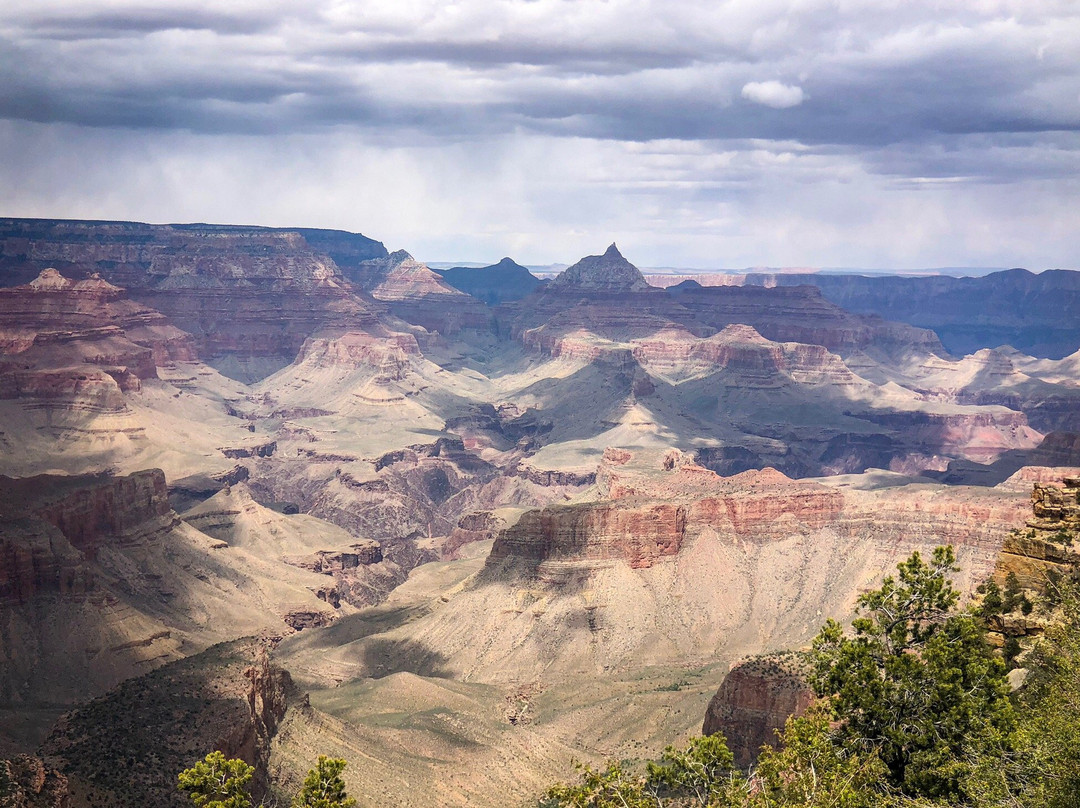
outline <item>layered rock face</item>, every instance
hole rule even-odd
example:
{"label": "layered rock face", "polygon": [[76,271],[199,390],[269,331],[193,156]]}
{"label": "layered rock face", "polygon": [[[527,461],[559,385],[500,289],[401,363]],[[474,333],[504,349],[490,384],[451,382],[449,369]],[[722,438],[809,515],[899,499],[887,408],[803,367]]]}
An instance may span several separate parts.
{"label": "layered rock face", "polygon": [[[417,643],[449,673],[483,681],[502,681],[523,669],[548,678],[667,664],[702,664],[719,653],[725,658],[806,644],[826,615],[849,615],[858,594],[913,551],[928,552],[940,544],[954,544],[963,567],[958,586],[973,586],[991,573],[1005,533],[1024,521],[1023,497],[1004,491],[914,485],[865,490],[789,479],[771,469],[722,478],[684,458],[670,464],[645,453],[627,458],[612,451],[613,460],[598,472],[596,501],[551,506],[526,513],[498,535],[483,570],[442,608],[405,629],[386,633],[377,644],[392,666],[417,656]],[[453,627],[474,623],[486,642],[473,645]],[[369,675],[354,655],[337,663],[352,665],[357,676]]]}
{"label": "layered rock face", "polygon": [[766,286],[816,285],[827,299],[851,312],[877,315],[934,331],[949,351],[960,356],[982,348],[1009,345],[1035,356],[1058,358],[1074,353],[1080,344],[1080,273],[1053,269],[1036,274],[1023,269],[1012,269],[979,277],[909,277],[782,273],[749,275],[715,279],[722,282]]}
{"label": "layered rock face", "polygon": [[102,686],[110,686],[151,658],[175,655],[177,644],[161,624],[132,609],[132,600],[122,603],[122,598],[140,589],[144,581],[126,580],[118,589],[114,561],[126,552],[162,541],[179,522],[169,507],[163,474],[158,469],[125,476],[67,477],[44,475],[19,480],[0,476],[0,611],[9,638],[0,650],[0,708],[35,703],[42,697],[62,704],[74,693],[87,694]]}
{"label": "layered rock face", "polygon": [[631,350],[633,357],[651,372],[677,380],[729,372],[732,378],[726,383],[746,388],[776,388],[792,382],[808,385],[828,385],[844,388],[867,387],[867,383],[855,376],[839,357],[820,345],[769,341],[749,325],[728,325],[720,332],[705,339],[679,339],[678,335],[661,333],[650,338],[633,340]]}
{"label": "layered rock face", "polygon": [[661,556],[673,556],[679,552],[686,528],[687,512],[685,507],[663,504],[647,504],[640,508],[624,506],[555,506],[525,513],[515,526],[503,532],[496,540],[488,559],[488,565],[494,567],[507,558],[524,559],[536,562],[566,560],[582,561],[622,559],[635,569],[651,567]]}
{"label": "layered rock face", "polygon": [[736,766],[744,770],[755,761],[763,746],[777,747],[779,739],[777,733],[782,730],[789,716],[803,714],[813,701],[813,693],[806,681],[805,664],[794,654],[778,654],[754,658],[741,662],[730,671],[709,703],[701,730],[703,735],[722,734],[734,756]]}
{"label": "layered rock face", "polygon": [[731,324],[749,325],[766,338],[780,342],[795,342],[821,346],[841,354],[870,349],[888,353],[913,350],[926,353],[944,353],[944,349],[934,332],[872,317],[854,314],[825,299],[821,291],[812,286],[776,287],[702,286],[692,280],[669,288],[670,293],[701,322],[719,330]]}
{"label": "layered rock face", "polygon": [[64,277],[55,269],[49,268],[28,284],[10,289],[0,289],[0,398],[27,400],[48,408],[58,407],[117,413],[125,409],[123,393],[139,390],[142,380],[157,378],[157,366],[195,359],[192,337],[169,323],[162,314],[128,299],[126,293],[95,275],[79,282]]}
{"label": "layered rock face", "polygon": [[1049,576],[1055,574],[1063,579],[1071,578],[1080,567],[1080,551],[1073,545],[1080,537],[1080,476],[1063,476],[1060,486],[1036,482],[1032,485],[1031,502],[1032,518],[1028,519],[1024,527],[1009,533],[1004,542],[994,576],[1002,586],[1009,573],[1013,573],[1023,587],[1044,593],[1049,583]]}
{"label": "layered rock face", "polygon": [[[144,534],[147,528],[162,529],[172,525],[172,514],[165,485],[165,476],[158,468],[125,476],[65,477],[45,474],[17,479],[0,475],[0,498],[4,503],[0,518],[6,524],[27,525],[27,520],[42,522],[55,528],[81,557],[93,559],[106,542],[123,542],[126,536]],[[15,579],[6,583],[0,582],[0,590],[10,587],[31,597],[40,591],[28,581]],[[48,581],[50,576],[35,565],[31,566],[39,583]],[[47,537],[51,532],[38,526],[34,535]]]}
{"label": "layered rock face", "polygon": [[208,362],[244,380],[256,379],[290,362],[306,337],[324,325],[374,324],[380,306],[348,285],[332,258],[314,248],[296,231],[204,225],[180,226],[8,219],[0,221],[0,277],[17,282],[30,269],[54,267],[77,279],[96,272],[110,282],[127,290],[132,299],[164,313],[177,325],[193,335],[199,355]]}

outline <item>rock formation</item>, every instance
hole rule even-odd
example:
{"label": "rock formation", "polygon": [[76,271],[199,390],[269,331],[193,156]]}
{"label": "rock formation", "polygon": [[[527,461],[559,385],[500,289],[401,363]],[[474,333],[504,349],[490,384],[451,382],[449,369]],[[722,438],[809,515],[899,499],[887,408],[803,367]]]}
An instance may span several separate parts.
{"label": "rock formation", "polygon": [[[330,574],[290,563],[290,558],[355,544],[357,558],[373,559],[372,545],[312,516],[279,514],[255,503],[242,484],[234,485],[180,517],[170,508],[164,475],[157,469],[124,476],[42,476],[18,479],[0,477],[0,614],[6,640],[0,650],[0,727],[12,711],[34,722],[48,722],[65,706],[96,696],[123,680],[223,640],[261,631],[275,637],[330,622],[355,611],[351,603],[376,603],[407,577],[399,564],[385,560]],[[44,727],[34,723],[19,731],[31,737]]]}
{"label": "rock formation", "polygon": [[585,257],[559,274],[547,287],[548,291],[561,294],[595,292],[609,293],[614,292],[642,291],[649,288],[645,278],[635,266],[625,259],[613,242],[603,254]]}
{"label": "rock formation", "polygon": [[65,278],[56,270],[49,267],[27,285],[0,290],[0,398],[25,400],[46,408],[97,410],[119,412],[125,411],[123,392],[138,391],[143,380],[157,378],[157,365],[195,359],[192,338],[172,325],[159,313],[128,299],[125,292],[95,275],[79,282]]}
{"label": "rock formation", "polygon": [[296,231],[206,225],[162,226],[125,223],[0,219],[0,276],[18,283],[28,270],[55,267],[75,279],[97,272],[110,283],[125,288],[132,299],[162,312],[194,338],[198,354],[215,367],[244,380],[260,378],[290,362],[305,339],[323,325],[375,323],[379,305],[350,286],[331,257],[315,249]]}
{"label": "rock formation", "polygon": [[703,282],[769,287],[815,285],[827,299],[853,313],[877,315],[934,331],[949,351],[958,355],[969,354],[981,348],[1008,345],[1039,357],[1060,358],[1075,352],[1080,346],[1080,278],[1075,272],[1052,269],[1036,274],[1023,269],[1012,269],[978,277],[955,277],[945,276],[911,277],[816,273],[751,273],[744,275],[710,277]]}
{"label": "rock formation", "polygon": [[68,779],[54,769],[49,768],[40,758],[28,755],[19,755],[11,760],[0,760],[0,805],[12,808],[68,808],[71,804]]}
{"label": "rock formation", "polygon": [[481,302],[448,284],[436,273],[403,250],[399,250],[384,258],[373,259],[356,265],[346,271],[349,278],[376,299],[385,303],[392,313],[406,321],[445,335],[452,335],[464,330],[490,331],[494,325],[492,315]]}
{"label": "rock formation", "polygon": [[787,719],[793,715],[802,715],[813,701],[813,693],[806,681],[806,664],[795,654],[776,654],[750,658],[734,666],[708,704],[701,732],[705,735],[722,734],[734,756],[736,766],[744,770],[754,763],[763,745],[776,746]]}
{"label": "rock formation", "polygon": [[1011,531],[1005,539],[995,572],[995,579],[1003,586],[1009,573],[1013,573],[1023,587],[1040,593],[1045,592],[1052,574],[1064,579],[1072,577],[1076,570],[1080,570],[1080,547],[1073,546],[1080,540],[1080,476],[1064,476],[1061,486],[1036,482],[1032,485],[1031,500],[1032,517],[1028,519],[1024,527]]}
{"label": "rock formation", "polygon": [[749,325],[766,338],[779,342],[795,342],[820,346],[842,355],[858,350],[870,350],[888,353],[910,351],[945,354],[945,350],[933,332],[870,316],[854,314],[827,300],[817,288],[812,286],[776,287],[738,286],[703,286],[693,281],[687,281],[668,289],[681,304],[691,311],[698,320],[718,330],[733,324]]}

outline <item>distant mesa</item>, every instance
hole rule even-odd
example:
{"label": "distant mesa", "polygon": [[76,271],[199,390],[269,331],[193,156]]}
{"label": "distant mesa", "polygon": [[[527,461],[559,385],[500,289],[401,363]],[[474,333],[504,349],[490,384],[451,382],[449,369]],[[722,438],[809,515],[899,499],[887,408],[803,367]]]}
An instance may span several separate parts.
{"label": "distant mesa", "polygon": [[622,256],[615,243],[612,243],[603,255],[595,255],[587,256],[558,275],[550,284],[548,288],[555,292],[569,292],[577,290],[608,292],[643,291],[649,289],[649,285],[640,271]]}
{"label": "distant mesa", "polygon": [[455,267],[438,271],[446,283],[491,305],[497,305],[504,302],[518,300],[527,296],[545,284],[525,267],[515,262],[510,257],[505,257],[496,264],[479,268],[465,267]]}

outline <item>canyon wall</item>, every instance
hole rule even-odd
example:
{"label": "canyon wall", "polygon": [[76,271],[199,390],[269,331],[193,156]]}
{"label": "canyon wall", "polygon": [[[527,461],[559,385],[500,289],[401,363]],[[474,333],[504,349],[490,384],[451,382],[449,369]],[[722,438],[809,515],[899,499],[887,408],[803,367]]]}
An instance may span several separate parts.
{"label": "canyon wall", "polygon": [[[351,288],[330,256],[314,247],[296,230],[204,225],[149,225],[134,223],[12,219],[0,219],[0,285],[15,285],[52,266],[71,278],[81,279],[95,272],[112,284],[125,288],[132,299],[164,313],[172,322],[192,335],[201,358],[242,379],[260,378],[290,362],[306,338],[324,325],[373,324],[381,307],[357,289]],[[373,257],[386,252],[374,241],[364,249],[354,247],[352,252]],[[328,245],[353,234],[330,234],[315,241]]]}

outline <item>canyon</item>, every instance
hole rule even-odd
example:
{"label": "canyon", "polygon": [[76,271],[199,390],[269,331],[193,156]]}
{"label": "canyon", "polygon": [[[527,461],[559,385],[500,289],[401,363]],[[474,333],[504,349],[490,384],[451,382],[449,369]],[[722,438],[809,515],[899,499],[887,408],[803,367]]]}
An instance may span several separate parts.
{"label": "canyon", "polygon": [[[1064,485],[1080,468],[1080,335],[1071,336],[1073,273],[965,280],[987,312],[965,302],[945,317],[947,280],[927,287],[924,320],[897,302],[923,287],[851,281],[847,298],[817,275],[742,278],[740,284],[688,279],[660,289],[612,245],[543,283],[509,258],[487,268],[438,270],[360,234],[314,229],[0,219],[0,758],[31,752],[67,781],[73,805],[182,804],[170,778],[141,768],[127,791],[92,760],[128,757],[136,743],[175,770],[215,747],[257,765],[259,795],[297,784],[318,752],[347,758],[349,791],[364,805],[496,805],[527,800],[579,760],[636,757],[707,727],[727,727],[742,761],[802,699],[785,668],[752,661],[806,646],[826,617],[850,617],[857,598],[910,553],[952,543],[961,562],[956,585],[967,592],[1002,569],[1002,557],[1031,558],[1031,486]],[[1023,279],[1025,312],[1003,323],[1025,338],[1006,345],[980,326]],[[1031,578],[1041,564],[1012,562]],[[726,680],[727,701],[708,706]]]}

